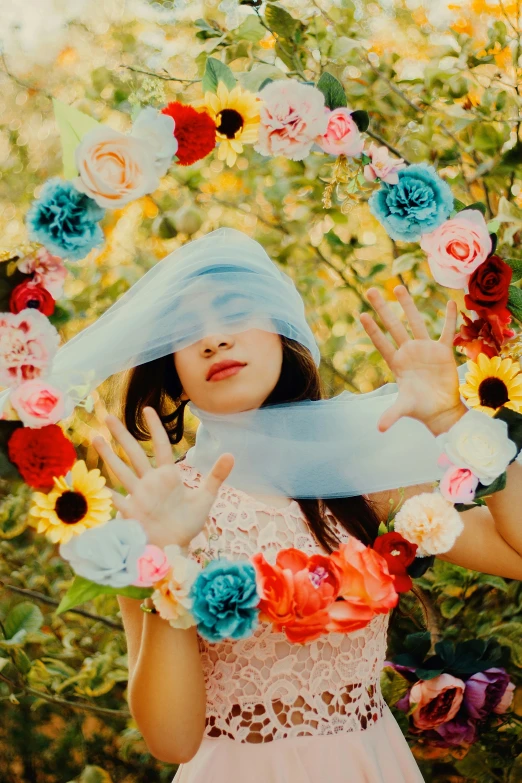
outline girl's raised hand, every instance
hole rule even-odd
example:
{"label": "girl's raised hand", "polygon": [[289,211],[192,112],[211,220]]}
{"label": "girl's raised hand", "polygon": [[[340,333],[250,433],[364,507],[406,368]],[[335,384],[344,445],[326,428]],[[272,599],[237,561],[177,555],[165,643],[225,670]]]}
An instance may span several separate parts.
{"label": "girl's raised hand", "polygon": [[111,488],[113,504],[124,518],[136,518],[142,525],[147,535],[148,543],[163,547],[169,544],[185,546],[201,532],[220,487],[232,470],[234,459],[231,454],[223,454],[216,462],[205,481],[196,489],[190,489],[184,485],[179,467],[175,463],[169,438],[156,411],[148,406],[143,410],[152,438],[156,467],[152,466],[143,448],[116,416],[108,415],[105,422],[111,433],[123,448],[133,469],[126,464],[113,450],[108,442],[101,436],[96,436],[92,442],[97,451],[119,480],[128,493],[125,497]]}
{"label": "girl's raised hand", "polygon": [[460,399],[459,387],[460,383],[453,348],[453,341],[456,327],[457,313],[456,303],[452,300],[448,302],[443,330],[438,341],[431,339],[422,316],[405,286],[401,285],[393,289],[408,320],[413,339],[408,332],[404,324],[376,288],[369,288],[367,297],[397,345],[397,348],[379,327],[372,316],[367,313],[361,314],[360,319],[364,329],[394,374],[398,387],[397,401],[382,416],[378,425],[379,431],[386,432],[400,417],[407,416],[421,421],[436,435],[449,429],[467,410]]}

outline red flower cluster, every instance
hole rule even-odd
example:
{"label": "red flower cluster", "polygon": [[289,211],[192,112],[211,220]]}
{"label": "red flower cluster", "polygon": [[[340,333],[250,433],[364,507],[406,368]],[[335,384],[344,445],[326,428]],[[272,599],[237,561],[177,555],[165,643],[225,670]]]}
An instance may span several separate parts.
{"label": "red flower cluster", "polygon": [[479,353],[484,353],[489,357],[497,355],[505,342],[513,337],[515,332],[507,328],[511,321],[511,314],[507,308],[509,289],[512,277],[512,268],[498,256],[492,255],[476,269],[469,279],[468,292],[465,296],[465,304],[468,309],[476,312],[479,317],[473,321],[462,312],[465,321],[454,341],[454,346],[461,346],[468,358],[475,360]]}
{"label": "red flower cluster", "polygon": [[9,301],[10,311],[15,314],[26,308],[33,308],[39,310],[43,315],[48,316],[54,312],[55,306],[55,301],[47,289],[40,285],[29,280],[18,285],[12,290]]}
{"label": "red flower cluster", "polygon": [[177,161],[179,165],[188,166],[205,157],[214,149],[216,142],[216,126],[209,114],[203,111],[199,112],[191,106],[176,101],[169,103],[161,112],[171,117],[175,120],[174,136],[178,142]]}
{"label": "red flower cluster", "polygon": [[11,461],[18,469],[22,477],[27,484],[39,490],[49,490],[53,485],[53,478],[65,475],[72,467],[76,460],[76,453],[73,445],[65,436],[61,428],[54,423],[40,428],[22,427],[15,430],[8,441],[8,454]]}
{"label": "red flower cluster", "polygon": [[406,592],[412,588],[412,580],[407,572],[407,568],[414,561],[418,547],[417,545],[408,541],[398,532],[389,532],[380,536],[374,541],[373,548],[377,552],[385,559],[390,573],[394,578],[394,585],[397,592]]}

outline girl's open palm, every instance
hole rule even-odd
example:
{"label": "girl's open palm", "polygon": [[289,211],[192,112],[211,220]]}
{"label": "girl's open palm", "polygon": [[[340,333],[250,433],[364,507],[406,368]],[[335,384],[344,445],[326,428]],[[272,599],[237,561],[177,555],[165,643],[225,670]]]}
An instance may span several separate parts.
{"label": "girl's open palm", "polygon": [[393,290],[407,317],[413,336],[413,340],[405,326],[376,288],[369,288],[367,297],[396,343],[397,348],[381,330],[371,315],[364,313],[359,318],[368,335],[387,363],[394,375],[398,388],[398,395],[395,403],[384,413],[379,422],[379,430],[384,432],[404,415],[421,421],[435,433],[438,428],[437,423],[460,408],[459,378],[453,348],[457,314],[456,302],[449,300],[442,333],[438,341],[431,339],[422,316],[405,286],[400,285]]}
{"label": "girl's open palm", "polygon": [[217,461],[205,481],[196,489],[187,488],[183,483],[180,469],[174,461],[171,445],[166,431],[156,411],[146,406],[144,412],[152,438],[156,467],[152,466],[145,451],[124,425],[116,416],[108,415],[105,421],[111,433],[123,448],[131,464],[132,469],[117,455],[103,437],[97,436],[91,441],[98,452],[128,492],[127,497],[111,489],[113,503],[123,517],[137,519],[142,525],[147,535],[148,543],[163,547],[169,544],[187,545],[202,530],[220,487],[231,472],[234,462],[232,455],[224,454]]}

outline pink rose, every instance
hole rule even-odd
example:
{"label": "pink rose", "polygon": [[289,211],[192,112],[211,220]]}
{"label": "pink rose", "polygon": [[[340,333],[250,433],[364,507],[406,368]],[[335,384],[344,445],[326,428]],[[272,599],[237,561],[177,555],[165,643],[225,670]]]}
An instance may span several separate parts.
{"label": "pink rose", "polygon": [[70,403],[66,410],[66,401],[62,391],[38,379],[34,379],[25,382],[11,391],[9,401],[18,414],[24,425],[29,427],[38,428],[58,422],[72,411]]}
{"label": "pink rose", "polygon": [[61,297],[63,293],[63,284],[67,274],[67,270],[61,258],[50,253],[43,247],[38,249],[36,253],[25,257],[18,264],[18,269],[25,274],[33,274],[32,282],[37,284],[46,289],[55,300]]}
{"label": "pink rose", "polygon": [[447,287],[465,289],[472,273],[485,261],[492,251],[492,243],[484,217],[479,210],[465,210],[445,222],[434,231],[421,237],[420,244],[423,250],[427,253],[429,265],[434,278],[439,284]]}
{"label": "pink rose", "polygon": [[420,680],[413,685],[410,692],[410,706],[415,705],[412,714],[413,723],[419,729],[424,730],[433,729],[453,719],[457,713],[463,700],[465,685],[463,681],[446,673],[444,673],[430,680]]}
{"label": "pink rose", "polygon": [[479,478],[473,474],[471,470],[455,466],[444,453],[442,454],[438,461],[439,466],[447,469],[440,482],[439,489],[444,498],[452,503],[468,503],[472,502],[475,496],[475,492],[479,482]]}
{"label": "pink rose", "polygon": [[147,544],[144,552],[138,561],[138,579],[131,584],[142,587],[148,587],[162,579],[168,574],[170,567],[168,560],[164,551],[156,545]]}
{"label": "pink rose", "polygon": [[260,111],[260,122],[258,142],[255,146],[255,150],[266,156],[274,156],[281,155],[293,160],[302,160],[308,155],[317,137],[325,133],[328,123],[328,115],[325,109],[323,93],[314,86],[304,84],[291,79],[280,79],[272,82],[262,89],[259,95],[263,102]]}
{"label": "pink rose", "polygon": [[323,151],[330,154],[338,155],[342,154],[351,157],[355,157],[361,154],[364,146],[364,142],[357,126],[351,116],[352,112],[348,108],[341,107],[331,111],[327,110],[328,125],[324,134],[317,137],[315,141],[320,146]]}
{"label": "pink rose", "polygon": [[372,142],[367,152],[371,160],[364,168],[364,176],[369,181],[374,181],[378,179],[389,184],[397,184],[399,180],[397,172],[407,166],[401,158],[397,159],[391,158],[388,149],[383,146],[379,147]]}
{"label": "pink rose", "polygon": [[51,363],[57,350],[60,338],[56,329],[49,321],[47,317],[35,309],[25,308],[19,314],[0,313],[0,386],[15,387],[26,381],[40,377],[47,369]]}

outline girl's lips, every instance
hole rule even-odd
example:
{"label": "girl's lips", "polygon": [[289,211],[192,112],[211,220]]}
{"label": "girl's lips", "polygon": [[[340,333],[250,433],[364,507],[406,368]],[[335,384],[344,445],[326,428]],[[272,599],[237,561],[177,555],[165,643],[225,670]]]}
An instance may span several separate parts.
{"label": "girl's lips", "polygon": [[210,378],[209,381],[212,382],[221,380],[237,374],[244,368],[244,365],[235,365],[214,373]]}

